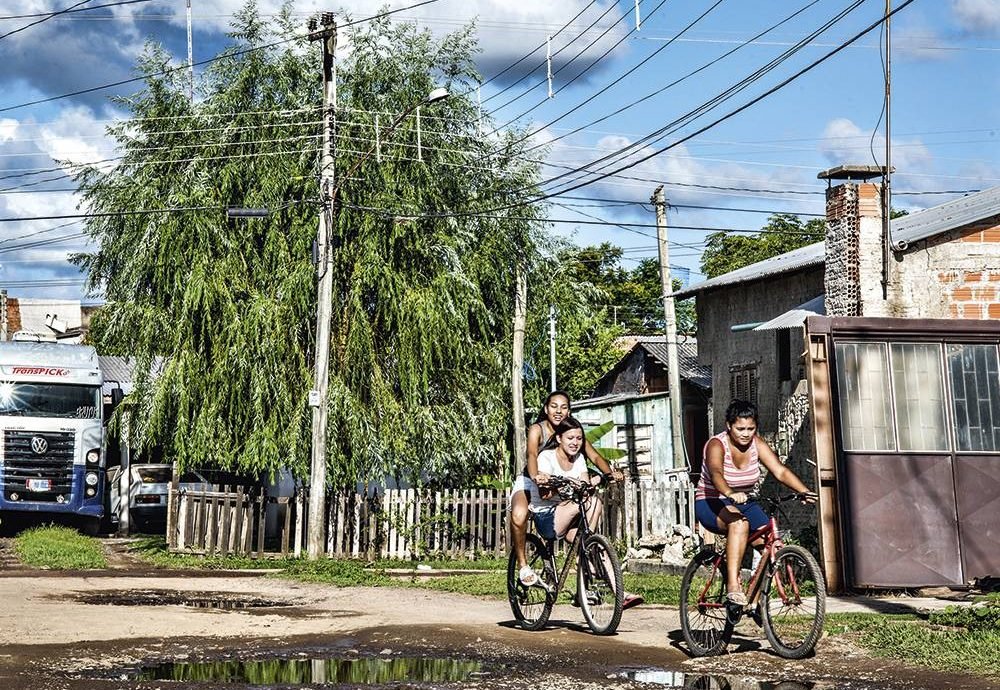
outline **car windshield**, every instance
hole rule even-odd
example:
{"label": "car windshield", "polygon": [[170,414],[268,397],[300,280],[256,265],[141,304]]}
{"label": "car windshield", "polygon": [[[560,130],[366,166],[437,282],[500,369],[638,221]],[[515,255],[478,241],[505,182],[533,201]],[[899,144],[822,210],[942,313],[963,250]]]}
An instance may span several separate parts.
{"label": "car windshield", "polygon": [[53,417],[87,419],[99,419],[102,402],[101,389],[97,386],[0,381],[0,415],[38,417]]}
{"label": "car windshield", "polygon": [[142,482],[147,484],[154,483],[170,483],[172,476],[172,468],[168,466],[163,467],[147,467],[137,468],[136,470]]}

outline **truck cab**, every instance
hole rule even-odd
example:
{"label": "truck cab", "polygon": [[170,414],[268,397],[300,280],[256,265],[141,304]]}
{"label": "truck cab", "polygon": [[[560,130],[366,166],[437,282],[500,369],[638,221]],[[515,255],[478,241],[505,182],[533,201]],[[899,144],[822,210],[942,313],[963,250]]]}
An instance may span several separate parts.
{"label": "truck cab", "polygon": [[102,374],[94,347],[46,342],[14,342],[0,342],[0,510],[78,516],[86,532],[97,533],[104,510],[105,473]]}

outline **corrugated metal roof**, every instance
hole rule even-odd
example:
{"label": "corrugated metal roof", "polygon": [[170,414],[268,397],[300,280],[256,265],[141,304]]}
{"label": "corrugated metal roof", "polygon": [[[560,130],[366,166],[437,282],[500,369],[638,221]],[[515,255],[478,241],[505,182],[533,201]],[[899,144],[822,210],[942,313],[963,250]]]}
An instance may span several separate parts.
{"label": "corrugated metal roof", "polygon": [[[121,388],[125,394],[131,393],[134,385],[134,368],[137,360],[132,357],[110,356],[102,355],[98,358],[104,381],[104,394],[110,394],[110,388]],[[154,378],[162,371],[165,361],[164,357],[155,357],[151,367],[151,373]]]}
{"label": "corrugated metal roof", "polygon": [[[682,342],[678,342],[678,361],[680,378],[706,390],[711,389],[712,383],[711,367],[698,363],[698,356],[697,341],[689,338]],[[667,349],[665,336],[641,336],[636,339],[636,346],[641,346],[666,369],[667,363]]]}
{"label": "corrugated metal roof", "polygon": [[[1000,214],[1000,187],[995,187],[895,219],[890,223],[890,234],[894,245],[911,243],[963,225],[986,219]],[[825,260],[824,242],[817,242],[690,286],[673,294],[677,298],[685,298],[710,289],[739,284],[822,264]]]}
{"label": "corrugated metal roof", "polygon": [[800,328],[808,316],[819,315],[825,315],[825,295],[820,295],[778,316],[755,327],[753,331],[768,331],[785,329]]}
{"label": "corrugated metal roof", "polygon": [[673,293],[675,298],[689,297],[705,290],[747,282],[769,276],[787,273],[822,264],[825,260],[825,248],[823,242],[817,242],[750,265],[694,285]]}
{"label": "corrugated metal roof", "polygon": [[965,196],[946,203],[894,219],[891,224],[891,236],[893,244],[898,247],[933,236],[941,232],[989,218],[1000,214],[1000,186]]}

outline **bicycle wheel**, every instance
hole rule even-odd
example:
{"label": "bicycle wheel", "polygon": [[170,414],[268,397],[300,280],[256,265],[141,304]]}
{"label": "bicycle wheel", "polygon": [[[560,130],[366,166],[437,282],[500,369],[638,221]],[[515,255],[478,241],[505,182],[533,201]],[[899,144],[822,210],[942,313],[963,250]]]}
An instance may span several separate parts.
{"label": "bicycle wheel", "polygon": [[761,607],[762,625],[772,649],[780,656],[791,659],[800,659],[812,653],[821,634],[825,615],[826,590],[824,577],[816,561],[808,551],[799,546],[789,545],[778,550],[771,568],[771,576],[764,584],[761,595]]}
{"label": "bicycle wheel", "polygon": [[615,633],[620,622],[623,609],[623,577],[618,555],[604,536],[596,534],[592,534],[586,537],[578,563],[577,578],[577,598],[586,621],[592,632],[598,635],[609,635]]}
{"label": "bicycle wheel", "polygon": [[538,573],[548,588],[537,585],[528,587],[520,582],[518,565],[516,555],[512,552],[509,557],[507,579],[508,596],[513,616],[524,630],[539,630],[547,624],[555,599],[556,577],[555,568],[545,543],[535,534],[527,534],[525,547],[527,564]]}
{"label": "bicycle wheel", "polygon": [[724,651],[731,638],[734,627],[727,614],[726,599],[725,558],[713,549],[707,547],[697,554],[688,565],[682,579],[680,593],[680,618],[682,633],[692,655],[700,657],[720,654]]}

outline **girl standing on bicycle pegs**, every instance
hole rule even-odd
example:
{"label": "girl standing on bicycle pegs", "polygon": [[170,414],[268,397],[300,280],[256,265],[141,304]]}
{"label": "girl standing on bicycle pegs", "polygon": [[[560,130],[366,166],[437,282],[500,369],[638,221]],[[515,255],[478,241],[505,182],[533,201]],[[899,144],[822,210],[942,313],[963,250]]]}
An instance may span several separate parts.
{"label": "girl standing on bicycle pegs", "polygon": [[[526,564],[525,539],[530,514],[529,505],[532,493],[537,493],[538,457],[541,449],[555,447],[555,429],[571,412],[570,394],[560,390],[554,390],[546,397],[536,420],[528,429],[526,466],[523,472],[516,477],[512,489],[510,503],[510,527],[513,544],[519,567],[519,578],[522,584],[530,587],[540,582],[539,575]],[[624,475],[619,471],[613,469],[584,436],[582,452],[597,468],[617,481],[624,480]],[[625,593],[624,609],[642,603],[642,597]]]}
{"label": "girl standing on bicycle pegs", "polygon": [[767,514],[748,494],[755,488],[761,477],[761,464],[780,482],[796,492],[807,494],[804,503],[815,503],[815,497],[793,471],[782,464],[775,453],[763,439],[757,435],[758,413],[754,403],[733,399],[726,411],[726,430],[713,437],[706,443],[700,481],[697,486],[695,509],[697,518],[701,525],[713,533],[726,535],[726,580],[728,601],[739,606],[747,606],[746,596],[741,590],[739,574],[748,536],[751,532],[767,525],[769,521]]}

